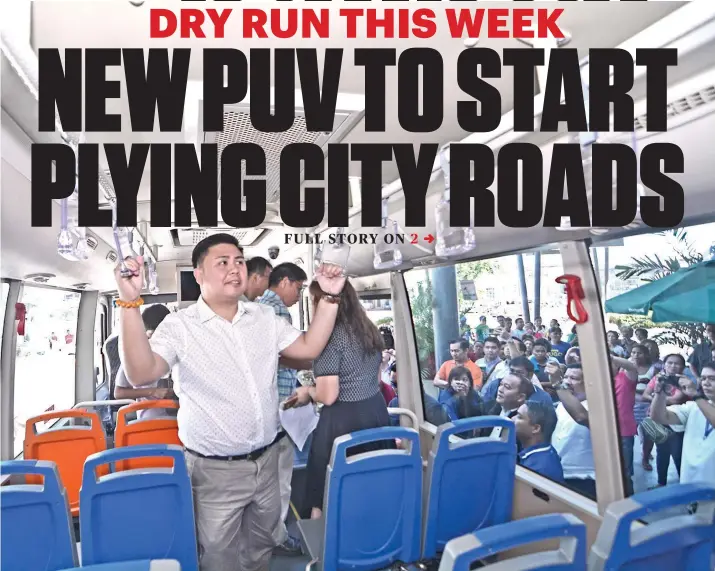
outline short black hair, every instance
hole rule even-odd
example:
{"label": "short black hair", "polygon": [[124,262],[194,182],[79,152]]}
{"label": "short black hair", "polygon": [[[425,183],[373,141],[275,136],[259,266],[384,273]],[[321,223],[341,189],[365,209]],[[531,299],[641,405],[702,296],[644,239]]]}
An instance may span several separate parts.
{"label": "short black hair", "polygon": [[459,344],[461,349],[464,350],[468,350],[469,348],[469,343],[467,340],[463,339],[459,338],[461,339],[455,339],[450,341],[449,344],[450,348],[452,344]]}
{"label": "short black hair", "polygon": [[638,328],[633,332],[636,334],[643,334],[647,339],[648,335],[648,331],[644,328]]}
{"label": "short black hair", "polygon": [[307,281],[307,276],[304,270],[294,263],[286,262],[276,266],[271,273],[269,280],[269,287],[273,287],[279,284],[284,278],[288,278],[291,281],[298,282]]}
{"label": "short black hair", "polygon": [[489,336],[484,340],[484,344],[488,343],[492,343],[497,345],[498,347],[500,344],[500,342],[498,338],[494,336]]}
{"label": "short black hair", "polygon": [[216,233],[208,236],[197,243],[194,248],[192,254],[192,264],[195,269],[201,264],[210,248],[216,245],[223,244],[228,244],[236,246],[242,254],[244,249],[239,244],[238,240],[232,235],[225,233]]}
{"label": "short black hair", "polygon": [[525,353],[526,351],[526,347],[522,340],[516,337],[512,337],[509,341],[515,344],[521,353]]}
{"label": "short black hair", "polygon": [[519,381],[519,391],[526,396],[526,400],[532,397],[535,391],[534,385],[530,379],[520,374],[510,372],[500,381],[501,382],[508,377],[516,377]]}
{"label": "short black hair", "polygon": [[529,373],[533,375],[534,371],[534,366],[531,360],[525,356],[521,355],[514,358],[510,360],[509,365],[511,367],[522,367],[526,369]]}
{"label": "short black hair", "polygon": [[541,427],[541,431],[544,442],[550,443],[552,436],[557,424],[557,416],[553,406],[539,401],[527,401],[525,404],[527,408],[530,423]]}
{"label": "short black hair", "polygon": [[538,346],[542,346],[546,349],[547,353],[551,351],[551,344],[547,339],[543,338],[539,338],[534,341],[534,347]]}
{"label": "short black hair", "polygon": [[259,256],[256,256],[249,259],[246,263],[247,269],[247,273],[249,276],[253,274],[262,274],[269,268],[273,269],[272,265],[269,261],[264,258]]}
{"label": "short black hair", "polygon": [[550,333],[562,335],[562,331],[560,327],[556,326],[550,329],[549,332]]}
{"label": "short black hair", "polygon": [[169,309],[165,305],[158,304],[147,307],[141,316],[146,330],[149,331],[155,331],[159,325],[170,313]]}

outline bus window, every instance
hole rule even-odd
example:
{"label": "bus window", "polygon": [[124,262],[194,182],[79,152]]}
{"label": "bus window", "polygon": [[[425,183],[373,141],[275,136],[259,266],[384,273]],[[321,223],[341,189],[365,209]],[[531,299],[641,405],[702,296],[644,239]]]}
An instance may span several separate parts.
{"label": "bus window", "polygon": [[[25,336],[18,336],[15,372],[14,395],[14,451],[15,457],[22,452],[26,419],[48,411],[72,408],[75,401],[75,343],[80,294],[61,290],[24,285],[21,301],[27,309]],[[37,425],[39,430],[46,430],[49,426]]]}
{"label": "bus window", "polygon": [[6,282],[2,282],[1,286],[2,286],[1,296],[0,303],[0,311],[3,318],[0,322],[0,338],[1,340],[4,328],[4,317],[6,309],[7,304],[7,300],[9,293],[9,284]]}
{"label": "bus window", "polygon": [[[699,264],[714,257],[715,224],[711,223],[659,232],[652,232],[592,246],[591,256],[604,306],[608,342],[611,353],[629,358],[637,368],[637,379],[621,398],[629,410],[619,408],[619,426],[625,463],[630,468],[633,493],[637,493],[653,488],[682,482],[703,481],[715,486],[715,435],[707,432],[708,420],[694,399],[700,391],[712,400],[715,386],[715,371],[705,365],[715,360],[715,324],[705,321],[715,321],[715,308],[700,288],[712,288],[712,270]],[[678,269],[697,265],[678,287],[687,293],[679,295],[671,290],[662,294],[655,311],[646,315],[621,314],[618,297],[652,281],[663,279]],[[706,404],[709,409],[715,419],[715,407]],[[655,396],[662,390],[665,402]]]}
{"label": "bus window", "polygon": [[97,371],[96,382],[97,387],[103,383],[105,378],[105,370],[102,353],[102,348],[104,340],[104,323],[106,318],[106,314],[104,305],[98,302],[95,319],[94,342],[94,366]]}
{"label": "bus window", "polygon": [[[519,464],[595,500],[595,476],[584,379],[573,323],[567,317],[565,292],[554,280],[563,273],[562,259],[558,249],[538,253],[526,253],[432,269],[413,269],[405,273],[419,358],[426,421],[436,425],[465,417],[490,415],[505,416],[514,420],[519,448]],[[535,291],[539,266],[539,296]],[[399,400],[399,376],[397,386]]]}

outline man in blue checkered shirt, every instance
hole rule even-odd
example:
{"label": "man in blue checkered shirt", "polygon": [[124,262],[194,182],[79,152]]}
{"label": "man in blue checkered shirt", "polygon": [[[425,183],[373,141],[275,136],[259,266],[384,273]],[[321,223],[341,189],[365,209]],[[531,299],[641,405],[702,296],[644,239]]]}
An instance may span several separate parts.
{"label": "man in blue checkered shirt", "polygon": [[[307,279],[306,273],[298,266],[292,263],[283,263],[275,267],[271,272],[267,290],[256,302],[272,306],[277,315],[286,318],[292,325],[292,317],[287,309],[300,300],[304,284]],[[291,494],[291,482],[294,460],[294,445],[291,439],[287,435],[279,441],[279,477],[282,514],[282,523],[275,535],[280,551],[285,554],[298,555],[302,553],[300,540],[290,535],[285,525]],[[277,374],[279,401],[282,402],[293,394],[297,385],[297,370],[283,366],[279,366]]]}

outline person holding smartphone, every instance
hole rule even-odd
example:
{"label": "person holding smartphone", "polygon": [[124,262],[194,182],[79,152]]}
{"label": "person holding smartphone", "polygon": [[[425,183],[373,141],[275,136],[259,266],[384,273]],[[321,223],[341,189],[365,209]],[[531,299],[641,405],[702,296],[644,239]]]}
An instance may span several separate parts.
{"label": "person holding smartphone", "polygon": [[684,434],[680,483],[700,482],[715,486],[715,432],[712,428],[715,424],[715,363],[710,362],[702,364],[701,373],[697,385],[683,381],[684,392],[690,400],[685,403],[667,406],[666,388],[670,380],[662,377],[658,378],[651,409],[651,419],[664,425],[684,426]]}
{"label": "person holding smartphone", "polygon": [[[659,386],[667,406],[679,405],[687,401],[689,397],[680,388],[680,379],[687,379],[683,373],[686,366],[686,362],[683,356],[678,354],[670,354],[665,357],[662,371],[651,380],[642,396],[642,400],[651,403],[651,411],[656,390]],[[680,475],[684,432],[671,429],[671,433],[666,441],[656,445],[656,466],[658,478],[658,486],[662,487],[666,485],[671,456]],[[650,417],[657,422],[656,418],[650,412]]]}

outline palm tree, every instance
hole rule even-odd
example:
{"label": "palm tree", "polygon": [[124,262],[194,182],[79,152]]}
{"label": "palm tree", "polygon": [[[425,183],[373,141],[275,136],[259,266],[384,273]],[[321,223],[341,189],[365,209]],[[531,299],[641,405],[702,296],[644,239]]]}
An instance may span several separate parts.
{"label": "palm tree", "polygon": [[[683,228],[664,230],[655,235],[671,238],[671,245],[675,254],[663,259],[657,253],[652,256],[633,257],[630,264],[616,266],[616,276],[623,280],[637,278],[646,282],[652,282],[685,268],[700,263],[704,260],[704,256],[695,249],[689,239],[687,230]],[[667,327],[667,331],[656,335],[653,339],[657,342],[676,345],[681,348],[694,346],[704,340],[704,327],[702,323],[663,323],[659,326]],[[634,322],[633,327],[643,326],[645,323]],[[711,253],[715,255],[715,244],[710,249]],[[647,318],[643,318],[643,322],[651,321]]]}

